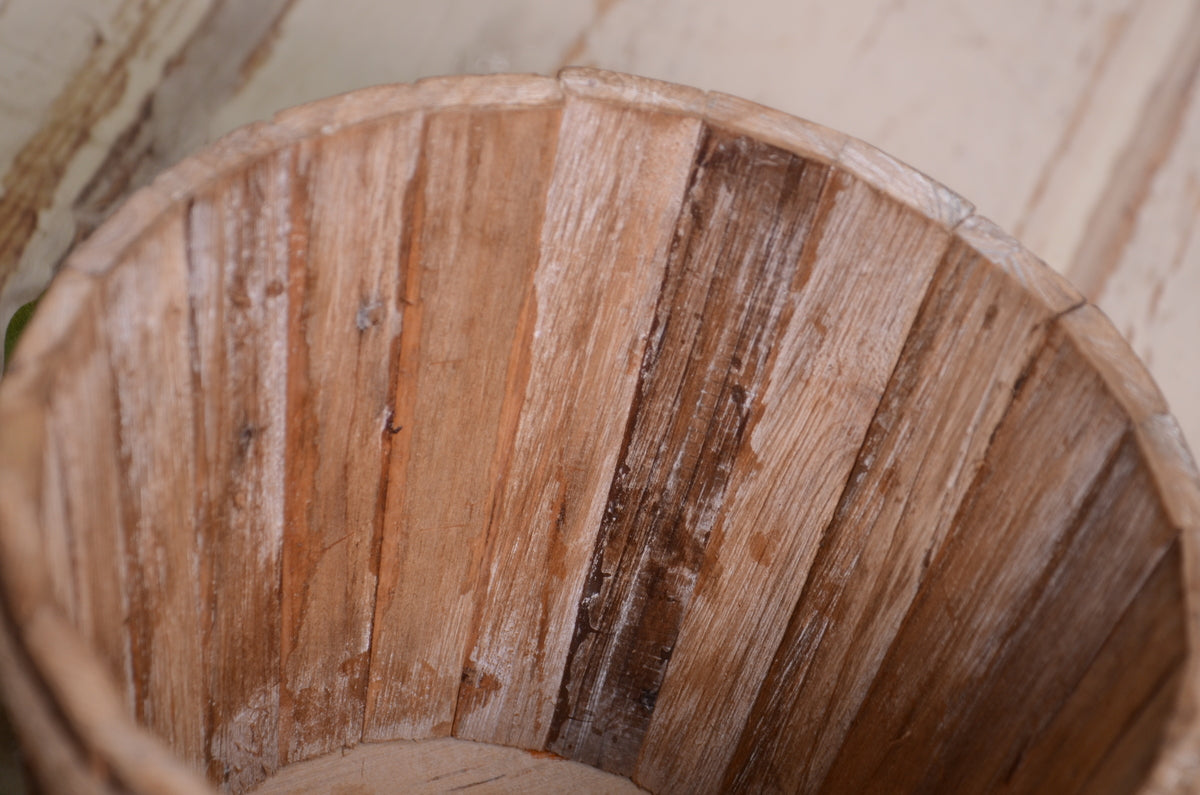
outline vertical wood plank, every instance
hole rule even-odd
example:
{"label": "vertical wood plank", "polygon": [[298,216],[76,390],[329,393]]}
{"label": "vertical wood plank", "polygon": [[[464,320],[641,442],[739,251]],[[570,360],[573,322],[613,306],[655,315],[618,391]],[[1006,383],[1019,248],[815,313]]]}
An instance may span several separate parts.
{"label": "vertical wood plank", "polygon": [[576,607],[616,462],[673,233],[699,136],[700,122],[684,116],[659,115],[571,97],[565,108],[540,244],[541,256],[534,279],[537,312],[522,354],[527,378],[513,390],[524,396],[508,466],[489,527],[486,589],[482,589],[475,631],[459,697],[454,729],[456,736],[528,748],[541,748],[546,739],[573,630]]}
{"label": "vertical wood plank", "polygon": [[740,740],[725,785],[737,788],[778,787],[785,791],[810,791],[823,779],[913,599],[926,568],[940,546],[986,452],[991,436],[1011,401],[1013,385],[1043,342],[1053,308],[1030,299],[1025,286],[964,243],[954,242],[942,262],[873,419],[846,488],[816,556],[799,601]]}
{"label": "vertical wood plank", "polygon": [[359,741],[362,731],[387,457],[395,354],[401,316],[398,291],[407,225],[404,199],[418,158],[422,116],[418,115],[355,128],[300,145],[297,182],[291,224],[289,279],[287,423],[281,633],[280,764],[296,761]]}
{"label": "vertical wood plank", "polygon": [[767,377],[766,360],[778,334],[800,257],[829,169],[752,140],[723,133],[709,133],[702,144],[639,373],[639,383],[577,613],[571,649],[550,733],[550,748],[564,756],[622,774],[631,774],[714,521],[742,446],[751,411]]}
{"label": "vertical wood plank", "polygon": [[[947,539],[933,561],[881,667],[893,673],[875,680],[821,786],[861,791],[883,780],[901,789],[936,783],[936,777],[948,772],[948,750],[982,698],[987,680],[1014,650],[1029,657],[1033,652],[1020,643],[1020,633],[1041,602],[1054,594],[1055,574],[1073,546],[1095,526],[1103,534],[1104,513],[1112,497],[1104,488],[1126,476],[1133,450],[1129,420],[1110,399],[1103,382],[1056,327],[1020,385],[1015,400],[999,427],[977,478],[955,518]],[[1050,458],[1054,466],[1032,467],[1028,462]],[[1114,582],[1114,598],[1131,598]],[[1110,628],[1120,609],[1105,617]]]}
{"label": "vertical wood plank", "polygon": [[421,175],[416,252],[407,271],[391,455],[372,649],[365,736],[373,740],[422,738],[450,734],[475,603],[475,586],[493,499],[496,459],[511,440],[511,429],[503,433],[501,407],[518,362],[513,361],[521,312],[532,296],[532,282],[547,186],[553,165],[559,108],[528,110],[442,112],[429,116],[423,146],[425,162]]}
{"label": "vertical wood plank", "polygon": [[827,525],[936,266],[948,244],[947,231],[846,174],[838,171],[829,183],[795,281],[787,311],[791,320],[774,351],[767,384],[750,422],[749,465],[734,471],[723,511],[715,523],[704,564],[647,731],[634,779],[642,786],[660,792],[703,792],[717,789],[774,651],[783,635],[823,529]]}
{"label": "vertical wood plank", "polygon": [[[1155,707],[1160,700],[1174,701],[1186,652],[1186,634],[1180,541],[1176,542],[1159,561],[1154,570],[1113,629],[1078,685],[1037,738],[995,785],[1006,792],[1078,792],[1088,785],[1115,781],[1120,773],[1145,772],[1145,758],[1159,747],[1165,727],[1165,716]],[[1132,755],[1115,750],[1125,745],[1134,747]],[[1135,758],[1121,771],[1120,759]]]}
{"label": "vertical wood plank", "polygon": [[197,454],[196,531],[204,551],[204,585],[210,606],[203,659],[207,675],[208,769],[209,780],[241,792],[278,768],[280,593],[280,558],[283,526],[288,252],[290,213],[290,184],[295,150],[288,148],[219,183],[193,200],[189,215],[189,288],[192,296]]}
{"label": "vertical wood plank", "polygon": [[192,374],[190,366],[185,221],[183,208],[170,210],[106,278],[106,330],[111,342],[111,356],[119,418],[123,512],[127,519],[131,652],[137,719],[160,736],[187,762],[201,767],[205,749],[205,678],[201,644],[202,600],[199,553],[192,515],[195,483]]}
{"label": "vertical wood plank", "polygon": [[96,649],[133,714],[135,699],[130,643],[130,603],[126,517],[122,510],[121,461],[118,434],[118,405],[98,294],[94,292],[81,312],[56,368],[60,375],[50,393],[50,419],[47,424],[47,452],[54,451],[59,465],[63,522],[69,534],[73,582],[77,602],[73,621],[89,644]]}
{"label": "vertical wood plank", "polygon": [[[931,765],[921,785],[951,791],[982,791],[994,788],[1020,761],[1080,683],[1111,632],[1179,534],[1166,520],[1132,434],[1127,435],[1064,545],[1054,553],[1044,571],[1025,570],[1026,577],[1043,579],[1035,598],[1005,639],[1004,647],[978,686],[957,696],[971,703],[936,766]],[[1182,636],[1158,649],[1167,660],[1178,659],[1183,650]],[[1124,678],[1112,682],[1115,691],[1129,686]],[[1015,704],[1012,693],[1023,694]]]}

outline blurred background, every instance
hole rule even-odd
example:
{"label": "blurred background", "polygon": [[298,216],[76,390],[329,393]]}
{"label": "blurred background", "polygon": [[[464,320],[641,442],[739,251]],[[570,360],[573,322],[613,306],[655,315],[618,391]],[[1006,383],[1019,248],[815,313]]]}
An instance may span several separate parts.
{"label": "blurred background", "polygon": [[[184,155],[231,129],[307,100],[375,84],[466,72],[554,72],[568,64],[599,66],[737,94],[861,137],[952,187],[1072,281],[1110,316],[1154,374],[1194,451],[1200,442],[1200,0],[478,0],[0,0],[0,328],[6,328],[14,312],[40,294],[71,244],[85,236],[132,190]],[[0,792],[20,792],[11,765],[0,770]]]}

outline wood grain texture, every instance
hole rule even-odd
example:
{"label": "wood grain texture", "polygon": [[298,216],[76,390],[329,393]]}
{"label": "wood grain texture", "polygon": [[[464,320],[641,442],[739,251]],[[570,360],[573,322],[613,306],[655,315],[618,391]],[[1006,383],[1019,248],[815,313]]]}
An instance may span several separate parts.
{"label": "wood grain texture", "polygon": [[801,254],[829,169],[745,138],[716,133],[707,135],[701,147],[663,282],[619,459],[582,593],[572,644],[551,730],[549,748],[568,757],[626,775],[631,773],[702,561],[711,526],[721,507],[730,472],[742,447],[751,411],[767,377],[766,361],[778,335]]}
{"label": "wood grain texture", "polygon": [[522,111],[452,110],[430,115],[423,138],[423,163],[415,185],[414,240],[404,285],[405,318],[401,337],[394,414],[390,419],[391,453],[364,735],[371,740],[416,739],[450,733],[475,606],[474,597],[498,480],[497,470],[511,440],[513,415],[503,411],[506,391],[521,379],[519,353],[531,315],[532,284],[547,186],[553,165],[560,110],[553,108]]}
{"label": "wood grain texture", "polygon": [[[415,114],[386,125],[368,125],[299,146],[289,216],[286,483],[282,569],[280,763],[299,761],[357,741],[362,736],[377,570],[394,386],[394,356],[402,319],[399,292],[407,224],[406,197],[417,160],[422,117]],[[314,220],[334,208],[357,221],[352,224],[318,224]]]}
{"label": "wood grain texture", "polygon": [[190,764],[202,764],[205,748],[205,678],[201,641],[203,607],[198,540],[191,528],[196,481],[192,381],[190,366],[185,218],[181,207],[150,229],[105,281],[105,333],[109,340],[119,426],[122,479],[122,512],[126,522],[129,586],[129,626],[137,719],[161,736]]}
{"label": "wood grain texture", "polygon": [[[99,655],[121,691],[133,715],[135,699],[130,640],[127,630],[130,619],[130,601],[128,532],[120,498],[121,463],[119,454],[117,398],[102,319],[103,311],[96,289],[89,289],[90,299],[81,309],[75,328],[60,351],[64,364],[50,394],[47,455],[54,455],[59,477],[57,499],[61,501],[61,522],[68,538],[75,604],[69,609],[72,620]],[[46,487],[44,497],[51,498],[54,489]],[[93,288],[94,279],[78,277]],[[87,428],[87,434],[78,433],[79,428]]]}
{"label": "wood grain texture", "polygon": [[252,791],[254,795],[323,795],[330,792],[352,792],[356,795],[389,795],[401,787],[405,793],[443,793],[473,790],[477,792],[550,795],[570,791],[601,795],[626,795],[644,792],[630,781],[547,753],[534,752],[449,738],[441,738],[417,742],[367,743],[345,753],[327,755],[288,768]]}
{"label": "wood grain texture", "polygon": [[581,99],[567,100],[541,239],[541,255],[534,278],[536,305],[526,360],[520,365],[529,374],[513,390],[523,400],[509,461],[519,462],[521,475],[506,478],[494,510],[489,531],[486,585],[480,585],[480,604],[455,718],[455,736],[528,748],[541,748],[546,740],[572,635],[577,604],[637,381],[637,374],[699,133],[699,122],[685,117],[654,114]]}
{"label": "wood grain texture", "polygon": [[942,262],[876,412],[830,525],[825,530],[802,594],[740,740],[725,785],[737,789],[815,790],[823,779],[884,659],[933,557],[941,547],[960,503],[983,461],[991,437],[1012,399],[1012,388],[1044,340],[1052,309],[1030,301],[1022,285],[966,244],[956,241]]}
{"label": "wood grain texture", "polygon": [[[652,791],[712,791],[718,787],[769,661],[782,636],[816,550],[821,530],[828,522],[926,289],[926,283],[949,241],[942,227],[898,205],[840,171],[828,183],[786,307],[789,322],[771,357],[768,381],[754,408],[745,465],[734,468],[724,507],[713,528],[708,552],[647,732],[634,780]],[[883,289],[878,281],[889,273],[884,264],[898,258],[910,265]]]}
{"label": "wood grain texture", "polygon": [[[1073,347],[1056,330],[1020,383],[1014,402],[994,435],[988,455],[939,553],[932,561],[912,606],[882,665],[905,676],[880,677],[875,681],[822,786],[869,790],[885,780],[899,787],[954,785],[956,741],[970,742],[970,732],[988,706],[987,686],[1013,662],[1037,665],[1025,633],[1053,630],[1055,621],[1037,621],[1055,598],[1065,560],[1079,547],[1127,522],[1140,529],[1137,513],[1144,505],[1122,505],[1120,496],[1137,463],[1128,421],[1107,395],[1103,382],[1078,359]],[[1101,632],[1079,626],[1078,644],[1058,651],[1063,673],[1058,686],[1073,682],[1072,666],[1086,665],[1140,582],[1138,572],[1149,568],[1139,556],[1128,562],[1115,555],[1112,564],[1134,583],[1097,577],[1093,586],[1102,589],[1101,599],[1086,613],[1061,609],[1059,620],[1110,620]],[[1072,404],[1093,407],[1073,417],[1054,416],[1043,402],[1049,393],[1073,396]],[[1035,728],[1041,703],[1033,699],[1023,710],[1010,703],[1011,719]],[[1052,456],[1057,465],[1032,475],[1025,463],[1032,456]],[[960,786],[979,787],[995,772],[982,763],[976,770],[984,779],[959,781]],[[918,747],[932,764],[918,763],[911,749]],[[1015,747],[999,742],[993,751],[1012,752]],[[1086,578],[1088,567],[1073,569]],[[1062,637],[1061,628],[1049,637]]]}
{"label": "wood grain texture", "polygon": [[280,581],[285,483],[286,367],[288,320],[287,295],[290,231],[289,207],[296,152],[290,148],[197,196],[191,203],[188,218],[189,276],[194,392],[197,398],[196,427],[197,492],[194,513],[200,543],[206,552],[201,569],[209,616],[204,628],[204,666],[206,674],[208,745],[205,755],[210,780],[239,791],[275,770],[279,763]]}
{"label": "wood grain texture", "polygon": [[[1182,593],[1180,548],[1177,541],[1161,558],[1108,637],[1072,693],[996,785],[999,790],[1014,792],[1050,791],[1068,793],[1110,785],[1113,791],[1134,789],[1139,778],[1145,774],[1162,739],[1165,722],[1161,717],[1178,691],[1185,652],[1186,618],[1180,608]],[[1143,758],[1130,764],[1122,758],[1135,754]]]}
{"label": "wood grain texture", "polygon": [[0,655],[0,675],[33,678],[49,718],[27,724],[90,765],[86,784],[144,793],[204,791],[185,764],[232,793],[263,787],[396,788],[407,775],[435,787],[632,787],[574,762],[615,770],[658,792],[765,791],[1178,791],[1200,761],[1200,666],[1195,657],[1200,479],[1161,394],[1109,321],[958,195],[861,142],[728,97],[592,70],[568,70],[559,83],[545,78],[445,79],[337,98],[234,133],[162,175],[75,256],[0,387],[0,603],[16,652]]}

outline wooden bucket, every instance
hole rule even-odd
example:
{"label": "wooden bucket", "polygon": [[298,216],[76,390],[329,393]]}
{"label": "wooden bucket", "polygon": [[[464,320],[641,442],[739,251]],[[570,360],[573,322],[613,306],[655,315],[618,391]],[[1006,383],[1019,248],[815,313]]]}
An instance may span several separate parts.
{"label": "wooden bucket", "polygon": [[530,791],[923,791],[1168,792],[1196,785],[1198,477],[1160,395],[1115,329],[1074,290],[950,191],[859,141],[742,100],[610,73],[570,69],[558,77],[452,77],[366,90],[301,107],[235,133],[160,176],[74,253],[43,303],[0,389],[0,511],[2,688],[37,779],[48,792],[257,792]]}

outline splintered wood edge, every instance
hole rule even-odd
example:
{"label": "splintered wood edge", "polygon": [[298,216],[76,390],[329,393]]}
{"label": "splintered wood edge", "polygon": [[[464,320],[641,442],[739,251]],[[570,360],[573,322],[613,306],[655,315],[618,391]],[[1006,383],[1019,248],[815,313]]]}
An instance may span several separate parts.
{"label": "splintered wood edge", "polygon": [[[730,95],[595,69],[567,68],[555,78],[532,75],[436,77],[409,84],[378,86],[324,99],[278,113],[272,120],[237,129],[162,173],[151,185],[138,190],[69,256],[15,353],[10,372],[0,384],[0,424],[6,429],[0,447],[0,541],[4,551],[5,597],[20,616],[54,614],[36,621],[39,650],[50,636],[74,649],[73,656],[88,659],[83,641],[55,607],[37,539],[36,471],[26,458],[39,457],[49,380],[47,363],[69,335],[98,282],[171,209],[214,182],[248,167],[285,146],[396,115],[456,108],[556,107],[570,97],[696,117],[708,125],[759,140],[791,153],[841,168],[895,200],[947,228],[1052,310],[1078,349],[1105,380],[1114,397],[1129,414],[1166,511],[1184,536],[1190,649],[1188,673],[1166,748],[1148,783],[1151,791],[1174,791],[1200,770],[1200,603],[1200,480],[1179,429],[1140,361],[1108,321],[1068,283],[987,219],[975,215],[971,204],[941,184],[870,145],[833,130]],[[115,770],[134,775],[164,775],[155,785],[165,792],[206,792],[157,740],[117,709],[81,736]],[[99,667],[85,671],[86,689],[67,682],[73,669],[54,662],[47,650],[45,675],[51,677],[50,691],[66,716],[85,719],[100,689],[99,703],[118,704],[115,685]],[[31,643],[30,627],[19,626],[20,641]],[[159,772],[132,771],[147,762]]]}

